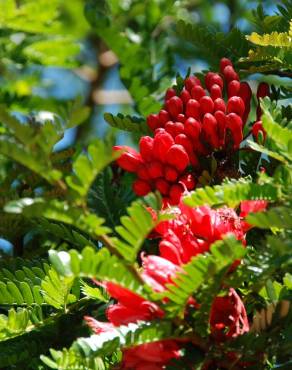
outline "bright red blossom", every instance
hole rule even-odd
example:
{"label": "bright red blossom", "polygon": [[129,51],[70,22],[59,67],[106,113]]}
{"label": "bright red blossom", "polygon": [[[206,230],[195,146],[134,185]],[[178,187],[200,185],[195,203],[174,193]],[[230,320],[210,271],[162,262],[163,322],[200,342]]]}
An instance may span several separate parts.
{"label": "bright red blossom", "polygon": [[[154,236],[161,238],[159,245],[160,256],[142,254],[142,266],[141,277],[155,292],[164,292],[167,288],[167,284],[174,284],[174,279],[178,273],[183,272],[181,265],[188,263],[193,256],[208,251],[212,243],[231,233],[245,245],[245,232],[251,227],[243,219],[250,212],[256,212],[264,210],[268,203],[264,201],[243,201],[239,217],[233,208],[224,207],[215,210],[207,206],[192,208],[180,203],[179,207],[171,209],[175,218],[160,223],[156,228]],[[96,334],[114,332],[117,326],[144,321],[150,321],[164,317],[164,311],[156,304],[149,301],[125,288],[109,282],[104,282],[103,285],[112,298],[116,299],[117,303],[110,305],[106,313],[109,323],[103,323],[89,317],[84,318]],[[244,305],[237,293],[231,288],[226,296],[215,298],[212,305],[210,317],[211,334],[215,340],[220,342],[237,336],[249,331],[249,325]],[[176,340],[163,340],[136,346],[128,349],[123,349],[123,357],[121,369],[155,370],[164,369],[170,360],[180,357],[180,347]],[[197,309],[201,307],[192,296],[187,303],[187,307]],[[153,210],[148,209],[155,220],[157,216]]]}
{"label": "bright red blossom", "polygon": [[149,370],[160,370],[165,369],[165,365],[171,360],[180,357],[180,352],[178,344],[173,340],[164,340],[166,341],[161,341],[149,343],[137,346],[123,351],[124,355],[123,356],[122,369]]}

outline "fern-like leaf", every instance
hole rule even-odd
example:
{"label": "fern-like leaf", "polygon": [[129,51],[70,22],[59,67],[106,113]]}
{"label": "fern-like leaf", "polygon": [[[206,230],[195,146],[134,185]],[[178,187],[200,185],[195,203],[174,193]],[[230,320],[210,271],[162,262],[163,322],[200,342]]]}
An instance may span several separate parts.
{"label": "fern-like leaf", "polygon": [[106,248],[102,248],[101,250],[97,251],[90,247],[85,247],[80,254],[73,250],[69,252],[58,252],[51,250],[49,254],[51,263],[60,276],[69,277],[73,277],[92,278],[109,281],[113,282],[131,290],[141,295],[145,295],[144,287],[138,279],[136,274],[134,274],[124,261],[115,256],[112,256]]}
{"label": "fern-like leaf", "polygon": [[288,229],[292,229],[292,213],[290,207],[275,207],[265,212],[262,212],[248,215],[247,220],[250,224],[262,229],[270,229],[275,228],[284,229],[282,228]]}
{"label": "fern-like leaf", "polygon": [[126,131],[132,132],[136,132],[142,134],[149,134],[149,129],[144,119],[133,116],[128,116],[130,115],[124,116],[123,114],[119,113],[118,115],[114,116],[113,114],[109,113],[105,113],[104,118],[109,125],[116,128]]}
{"label": "fern-like leaf", "polygon": [[127,210],[128,216],[122,216],[120,220],[122,225],[116,227],[115,229],[121,238],[121,239],[114,238],[113,243],[116,248],[125,259],[130,262],[134,262],[136,258],[138,252],[146,238],[151,231],[160,220],[160,218],[154,221],[150,213],[146,209],[144,205],[137,201],[138,202],[133,202],[131,206]]}
{"label": "fern-like leaf", "polygon": [[82,153],[80,154],[73,163],[73,174],[66,177],[66,181],[69,186],[73,190],[78,193],[79,197],[86,198],[88,192],[91,185],[96,177],[102,170],[102,169],[119,156],[118,152],[113,152],[110,147],[99,140],[95,140],[88,148],[88,154]]}
{"label": "fern-like leaf", "polygon": [[242,180],[233,183],[218,185],[212,187],[208,186],[196,190],[184,198],[184,203],[192,207],[204,205],[217,206],[225,204],[231,207],[236,207],[242,200],[261,200],[259,199],[267,200],[271,202],[278,200],[278,191],[277,187],[271,184],[256,184]]}

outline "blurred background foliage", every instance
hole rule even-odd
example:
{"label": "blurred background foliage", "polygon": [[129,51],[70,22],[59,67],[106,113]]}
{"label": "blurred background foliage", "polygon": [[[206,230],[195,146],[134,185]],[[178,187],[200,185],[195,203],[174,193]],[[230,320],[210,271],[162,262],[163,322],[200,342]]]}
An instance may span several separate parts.
{"label": "blurred background foliage", "polygon": [[[189,66],[194,73],[211,67],[218,68],[219,57],[228,56],[235,62],[242,58],[242,75],[259,72],[256,55],[263,55],[265,47],[253,44],[255,38],[247,40],[245,35],[253,32],[268,33],[274,31],[287,32],[292,13],[290,1],[241,1],[237,0],[215,1],[185,0],[97,0],[72,0],[68,2],[60,0],[0,0],[0,53],[1,93],[0,100],[14,112],[36,115],[41,119],[47,118],[46,112],[53,112],[64,118],[72,111],[72,101],[76,100],[73,111],[77,115],[77,107],[88,106],[90,110],[85,123],[79,128],[70,128],[56,149],[67,147],[77,140],[86,145],[94,136],[103,137],[109,129],[103,118],[104,112],[146,115],[158,109],[164,91],[173,81],[177,72],[185,75]],[[133,142],[133,136],[120,131],[116,139],[120,143]],[[279,84],[279,76],[273,75],[268,76],[260,75],[256,78]],[[279,65],[267,65],[263,73],[269,72]],[[291,63],[291,49],[284,68],[288,69]],[[273,47],[276,61],[283,60],[278,58],[277,48]],[[248,55],[249,49],[255,49],[254,55]]]}

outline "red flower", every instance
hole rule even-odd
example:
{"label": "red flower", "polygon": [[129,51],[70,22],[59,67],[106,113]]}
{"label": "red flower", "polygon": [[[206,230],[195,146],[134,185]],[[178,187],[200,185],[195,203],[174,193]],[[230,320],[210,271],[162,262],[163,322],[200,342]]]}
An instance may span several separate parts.
{"label": "red flower", "polygon": [[228,295],[223,297],[216,297],[211,307],[210,322],[211,333],[214,338],[219,341],[223,341],[228,338],[234,338],[245,333],[249,331],[249,325],[245,308],[243,303],[238,295],[234,289],[230,288]]}
{"label": "red flower", "polygon": [[139,320],[151,320],[155,318],[161,318],[164,316],[164,312],[154,303],[148,301],[136,294],[127,289],[115,284],[107,282],[105,284],[107,291],[111,297],[115,298],[119,302],[109,306],[107,310],[107,318],[113,325],[117,326],[136,322]]}
{"label": "red flower", "polygon": [[165,285],[172,282],[172,278],[175,277],[176,273],[182,271],[179,267],[168,260],[158,256],[153,255],[147,256],[142,255],[143,265],[143,269],[142,276],[146,283],[150,285],[155,290],[159,292],[163,291],[165,289]]}
{"label": "red flower", "polygon": [[123,356],[122,369],[149,370],[160,370],[164,369],[167,364],[171,359],[180,358],[180,353],[179,348],[177,344],[174,340],[164,340],[140,345],[123,351]]}
{"label": "red flower", "polygon": [[236,212],[232,209],[227,207],[223,207],[215,210],[210,208],[209,206],[204,206],[193,208],[181,204],[180,207],[183,213],[187,218],[191,229],[194,235],[210,243],[223,238],[223,236],[230,233],[234,234],[237,239],[244,241],[245,236],[242,228],[241,221]]}

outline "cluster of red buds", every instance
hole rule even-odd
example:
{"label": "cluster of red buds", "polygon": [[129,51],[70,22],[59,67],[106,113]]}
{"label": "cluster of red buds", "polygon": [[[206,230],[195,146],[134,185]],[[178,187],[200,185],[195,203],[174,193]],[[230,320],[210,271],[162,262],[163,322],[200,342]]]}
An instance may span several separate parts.
{"label": "cluster of red buds", "polygon": [[[196,179],[201,170],[200,157],[207,156],[216,151],[233,151],[238,149],[243,139],[243,129],[250,111],[250,104],[252,92],[248,83],[239,81],[239,77],[229,59],[223,58],[220,63],[220,73],[208,72],[205,76],[205,90],[197,76],[190,76],[185,79],[183,89],[178,93],[176,88],[167,89],[164,107],[158,114],[150,114],[147,118],[147,123],[155,137],[146,136],[142,137],[139,144],[140,152],[125,146],[116,146],[115,150],[125,150],[117,162],[124,170],[135,173],[137,178],[133,185],[134,191],[139,197],[157,189],[163,195],[166,204],[178,204],[181,194],[186,190],[193,190],[197,184]],[[260,131],[265,135],[260,119],[261,113],[260,107],[257,109],[257,121],[252,129],[253,135],[258,138]],[[257,95],[258,99],[269,94],[268,84],[262,83],[259,87]],[[227,94],[227,103],[223,98]]]}

